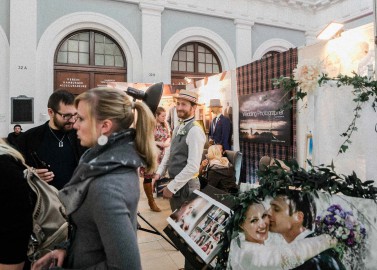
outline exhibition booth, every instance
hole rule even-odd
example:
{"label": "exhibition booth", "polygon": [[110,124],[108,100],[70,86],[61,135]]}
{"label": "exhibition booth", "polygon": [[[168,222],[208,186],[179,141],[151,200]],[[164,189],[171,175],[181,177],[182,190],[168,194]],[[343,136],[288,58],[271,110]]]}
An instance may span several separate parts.
{"label": "exhibition booth", "polygon": [[[337,81],[333,80],[319,86],[317,82],[323,72],[334,78],[339,74],[352,76],[353,72],[372,78],[375,60],[373,24],[369,24],[343,32],[339,36],[328,41],[323,41],[310,46],[286,51],[265,59],[259,60],[231,71],[226,71],[216,75],[192,82],[188,79],[187,89],[195,91],[199,94],[199,100],[202,105],[197,108],[196,117],[208,132],[212,116],[208,107],[210,99],[220,99],[223,106],[223,114],[231,119],[233,127],[233,150],[241,151],[243,155],[241,182],[254,183],[258,181],[256,174],[261,156],[268,155],[281,160],[296,159],[301,167],[308,168],[307,159],[314,164],[329,164],[333,163],[338,173],[350,173],[354,171],[363,179],[372,179],[377,173],[377,166],[375,166],[373,156],[377,149],[377,144],[371,143],[376,136],[374,119],[375,113],[370,103],[362,104],[362,111],[356,121],[356,128],[352,135],[347,151],[341,154],[338,153],[346,138],[341,136],[353,120],[356,103],[353,100],[355,95],[353,86],[341,85],[337,86]],[[318,76],[313,79],[314,85],[301,100],[294,100],[291,108],[285,107],[291,97],[273,82],[281,76],[286,77],[294,76],[294,69],[312,67],[319,70]],[[176,92],[171,85],[165,85],[160,105],[168,111],[174,105],[173,96]],[[129,86],[144,90],[152,84],[111,82],[109,86],[125,90]]]}
{"label": "exhibition booth", "polygon": [[[281,237],[270,233],[268,245],[285,259],[281,261],[269,256],[270,251],[261,250],[244,239],[248,231],[239,232],[237,225],[247,213],[245,209],[258,199],[267,210],[277,192],[284,188],[291,197],[290,190],[297,189],[313,199],[309,206],[314,204],[315,234],[327,233],[338,239],[338,248],[331,257],[339,269],[372,269],[375,264],[376,232],[375,200],[376,196],[375,184],[365,180],[373,180],[377,174],[377,165],[375,160],[377,131],[374,90],[367,89],[375,83],[375,51],[373,23],[342,32],[333,39],[301,48],[295,48],[210,77],[187,83],[186,89],[198,92],[200,105],[197,109],[196,118],[208,133],[212,117],[208,104],[211,99],[220,99],[224,114],[231,119],[233,127],[233,150],[242,152],[241,182],[253,184],[253,189],[228,200],[229,196],[211,187],[195,192],[193,199],[171,214],[164,231],[189,262],[198,269],[231,266],[235,269],[267,266],[290,269],[303,264],[307,255],[299,252],[294,257],[281,251],[286,248],[290,253],[295,252],[293,247],[288,247]],[[297,160],[297,166],[290,173],[275,168],[263,174],[259,172],[261,158],[266,155],[281,160]],[[164,85],[163,96],[160,103],[167,111],[174,105],[174,91],[172,86]],[[112,82],[108,86],[125,90],[129,87],[145,89],[152,84],[136,84]],[[318,255],[317,246],[308,243],[300,247],[310,251],[311,257]],[[314,263],[322,266],[320,259]],[[305,215],[311,215],[303,210]]]}

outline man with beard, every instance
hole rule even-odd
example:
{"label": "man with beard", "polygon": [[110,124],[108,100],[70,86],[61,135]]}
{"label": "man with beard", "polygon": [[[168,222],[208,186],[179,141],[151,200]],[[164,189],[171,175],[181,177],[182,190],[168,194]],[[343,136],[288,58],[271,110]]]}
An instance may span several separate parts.
{"label": "man with beard", "polygon": [[178,209],[189,197],[194,190],[200,188],[200,183],[198,177],[197,179],[204,146],[206,140],[204,132],[199,124],[195,120],[195,111],[198,104],[198,96],[195,92],[182,89],[177,97],[176,107],[178,116],[180,120],[180,124],[174,128],[170,149],[167,150],[162,161],[153,179],[154,182],[161,177],[167,168],[169,176],[172,180],[163,190],[163,197],[170,199],[170,204],[172,211]]}
{"label": "man with beard", "polygon": [[49,97],[48,104],[48,113],[50,120],[44,124],[33,128],[22,134],[17,141],[20,149],[24,156],[27,164],[35,168],[40,178],[59,189],[60,189],[69,181],[83,151],[77,138],[76,131],[72,128],[77,118],[76,108],[74,106],[74,95],[64,90],[57,90]]}
{"label": "man with beard", "polygon": [[[282,193],[277,195],[270,203],[270,209],[268,210],[268,214],[270,221],[269,231],[281,234],[287,243],[292,243],[298,240],[314,236],[312,232],[316,214],[316,206],[312,195],[306,192],[294,191],[293,190],[286,194]],[[315,270],[319,269],[338,270],[345,270],[345,268],[334,249],[328,249],[313,257],[294,269],[299,270]]]}
{"label": "man with beard", "polygon": [[13,127],[14,132],[9,133],[7,139],[8,144],[9,144],[15,148],[18,149],[17,140],[18,137],[23,133],[21,125],[17,124]]}
{"label": "man with beard", "polygon": [[[187,90],[181,90],[178,95],[176,101],[176,105],[177,115],[180,120],[178,125],[174,127],[170,149],[167,149],[164,156],[152,181],[156,181],[163,175],[167,168],[169,176],[172,180],[163,190],[163,197],[169,199],[171,208],[173,212],[181,207],[184,202],[188,200],[190,196],[195,189],[200,189],[200,183],[198,178],[198,174],[204,146],[206,140],[204,132],[199,123],[195,121],[195,111],[198,104],[198,96],[195,92]],[[195,268],[185,259],[185,270],[194,270]]]}

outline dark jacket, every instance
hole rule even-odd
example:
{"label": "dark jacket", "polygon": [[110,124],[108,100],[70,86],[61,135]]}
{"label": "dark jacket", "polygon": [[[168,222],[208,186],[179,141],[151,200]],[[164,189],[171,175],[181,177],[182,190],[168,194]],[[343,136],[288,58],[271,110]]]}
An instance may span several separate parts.
{"label": "dark jacket", "polygon": [[[2,216],[0,226],[0,237],[2,245],[0,245],[0,264],[17,264],[23,262],[28,262],[26,255],[27,253],[28,245],[33,226],[32,219],[32,215],[36,199],[35,195],[29,186],[23,174],[25,167],[22,163],[10,155],[0,154],[0,169],[2,174],[0,184],[0,212]],[[26,265],[23,269],[28,269]],[[30,268],[30,264],[28,264],[29,270]]]}
{"label": "dark jacket", "polygon": [[[54,180],[48,183],[59,189],[60,189],[70,180],[71,176],[79,161],[81,155],[85,149],[79,145],[79,141],[77,138],[76,131],[72,130],[65,133],[63,137],[65,144],[70,147],[59,148],[57,147],[58,143],[56,141],[56,148],[50,148],[48,141],[44,141],[53,133],[50,129],[47,121],[45,124],[31,129],[27,131],[17,140],[20,152],[24,155],[27,164],[36,168],[49,168],[55,175]],[[33,152],[39,156],[34,158],[33,158],[32,154]]]}
{"label": "dark jacket", "polygon": [[[345,266],[343,265],[334,249],[328,249],[307,261],[303,264],[293,269],[296,270],[346,270]],[[313,234],[309,234],[306,238],[316,236]]]}
{"label": "dark jacket", "polygon": [[[31,152],[36,151],[40,145],[44,136],[46,132],[50,132],[48,125],[49,120],[45,124],[35,127],[23,133],[17,138],[17,142],[19,147],[20,152],[23,154],[27,164],[30,166],[37,167],[32,157],[31,156]],[[75,155],[74,157],[77,164],[81,156],[86,149],[80,145],[80,143],[77,137],[76,131],[72,129],[67,135]]]}
{"label": "dark jacket", "polygon": [[207,172],[207,180],[208,184],[219,189],[224,191],[228,193],[237,193],[238,189],[236,182],[234,170],[233,166],[230,163],[230,166],[228,167],[217,165],[212,165],[208,167]]}
{"label": "dark jacket", "polygon": [[7,140],[8,144],[9,144],[18,150],[17,139],[24,133],[22,132],[18,134],[14,133],[16,132],[12,132],[8,134]]}
{"label": "dark jacket", "polygon": [[232,128],[231,124],[230,119],[222,115],[218,116],[220,117],[218,121],[217,120],[216,125],[215,129],[213,125],[215,120],[217,119],[213,119],[211,123],[209,133],[209,137],[214,140],[215,144],[220,144],[223,146],[223,150],[230,150],[231,148],[230,143],[231,145],[231,138]]}

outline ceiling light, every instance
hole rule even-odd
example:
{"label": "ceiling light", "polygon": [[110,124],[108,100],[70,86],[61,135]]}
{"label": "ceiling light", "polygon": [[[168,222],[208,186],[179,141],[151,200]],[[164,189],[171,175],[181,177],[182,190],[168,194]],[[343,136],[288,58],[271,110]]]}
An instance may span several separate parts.
{"label": "ceiling light", "polygon": [[318,39],[323,40],[328,40],[335,36],[343,27],[344,25],[340,23],[332,22],[326,26],[319,34],[317,37]]}

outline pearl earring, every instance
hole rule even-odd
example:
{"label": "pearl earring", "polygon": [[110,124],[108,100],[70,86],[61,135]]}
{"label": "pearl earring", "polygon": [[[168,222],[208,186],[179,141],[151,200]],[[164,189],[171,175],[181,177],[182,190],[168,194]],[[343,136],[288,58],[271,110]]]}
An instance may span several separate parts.
{"label": "pearl earring", "polygon": [[98,137],[97,141],[99,145],[103,146],[104,145],[108,142],[108,138],[107,136],[102,134],[100,137]]}

